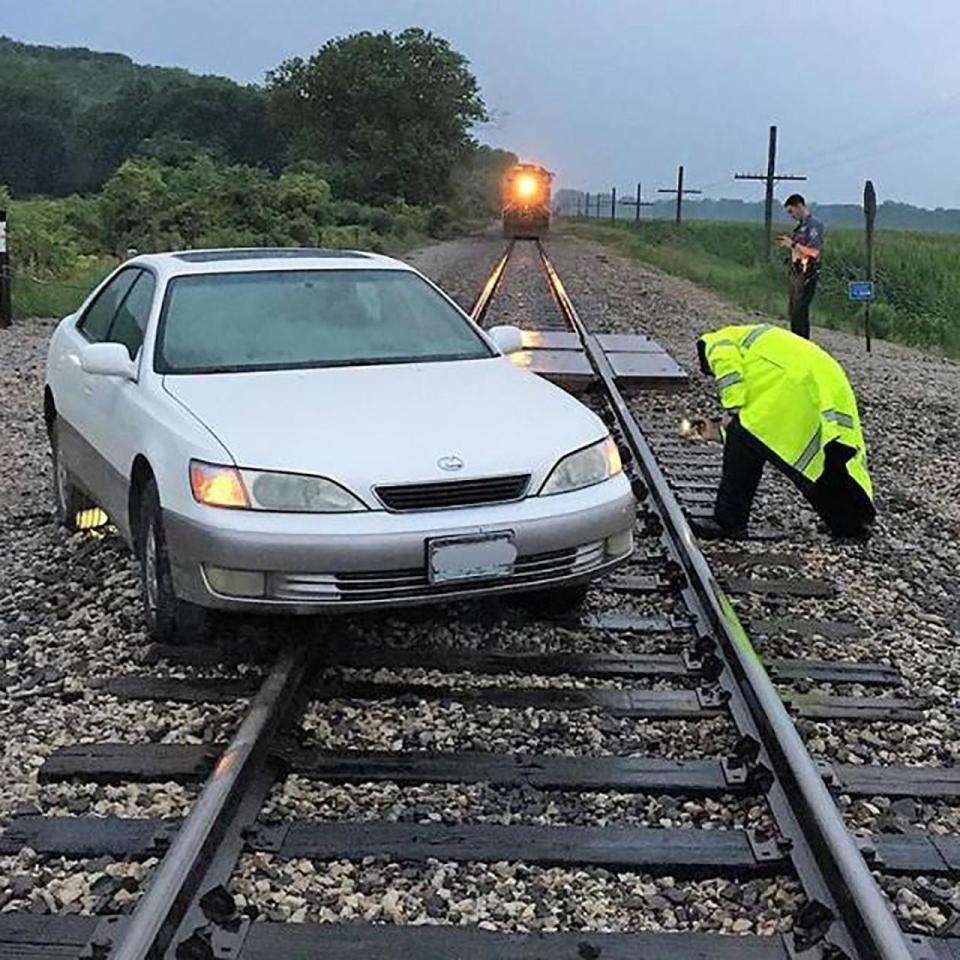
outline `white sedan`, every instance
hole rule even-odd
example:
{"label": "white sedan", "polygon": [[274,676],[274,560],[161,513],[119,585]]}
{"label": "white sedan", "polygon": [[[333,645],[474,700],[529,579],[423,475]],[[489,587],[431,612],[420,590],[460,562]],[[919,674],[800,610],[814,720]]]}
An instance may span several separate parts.
{"label": "white sedan", "polygon": [[103,509],[133,549],[140,566],[146,623],[152,637],[169,640],[201,637],[211,608],[289,613],[357,610],[481,594],[538,590],[546,601],[577,602],[586,582],[626,560],[633,551],[634,501],[614,443],[602,422],[570,395],[512,363],[505,355],[520,349],[520,331],[510,326],[483,332],[437,287],[406,264],[378,255],[340,251],[286,249],[192,251],[139,256],[127,261],[56,327],[49,349],[44,412],[53,450],[57,509],[66,526],[93,503]]}

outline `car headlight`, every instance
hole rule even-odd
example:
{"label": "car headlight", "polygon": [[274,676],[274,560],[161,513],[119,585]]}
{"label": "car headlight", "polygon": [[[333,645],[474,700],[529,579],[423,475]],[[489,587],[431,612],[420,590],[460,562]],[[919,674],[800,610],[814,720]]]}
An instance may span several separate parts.
{"label": "car headlight", "polygon": [[254,470],[190,461],[190,481],[194,498],[205,505],[228,508],[281,512],[334,513],[363,511],[368,509],[360,500],[342,486],[327,478],[295,474]]}
{"label": "car headlight", "polygon": [[540,491],[540,495],[548,495],[578,490],[604,481],[620,473],[623,468],[618,448],[613,439],[609,436],[604,439],[564,457],[554,467]]}

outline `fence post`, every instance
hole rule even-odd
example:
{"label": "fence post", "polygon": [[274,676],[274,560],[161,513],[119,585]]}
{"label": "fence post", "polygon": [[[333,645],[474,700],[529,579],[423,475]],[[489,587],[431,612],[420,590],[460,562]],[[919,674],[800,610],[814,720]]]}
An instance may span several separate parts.
{"label": "fence post", "polygon": [[[874,224],[876,212],[876,194],[872,181],[866,180],[864,191],[864,202],[867,270],[867,280],[872,282],[874,278]],[[864,303],[864,328],[867,353],[871,351],[870,308],[870,301]]]}
{"label": "fence post", "polygon": [[12,320],[11,268],[7,246],[6,230],[7,222],[7,214],[5,209],[0,208],[0,328],[10,327]]}
{"label": "fence post", "polygon": [[585,202],[584,213],[585,217],[589,219],[590,215],[590,193],[588,190],[585,195]]}
{"label": "fence post", "polygon": [[675,225],[680,226],[682,219],[682,203],[684,188],[683,189],[684,175],[684,166],[680,165],[678,169],[678,174],[676,198]]}
{"label": "fence post", "polygon": [[637,182],[636,193],[635,222],[639,224],[641,207],[641,182]]}
{"label": "fence post", "polygon": [[611,190],[611,224],[615,226],[616,220],[616,211],[617,193],[616,188],[614,185]]}

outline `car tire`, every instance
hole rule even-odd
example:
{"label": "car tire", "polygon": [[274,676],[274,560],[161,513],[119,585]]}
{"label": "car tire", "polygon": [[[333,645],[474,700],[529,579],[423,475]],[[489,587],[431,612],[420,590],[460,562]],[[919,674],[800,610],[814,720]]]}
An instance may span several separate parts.
{"label": "car tire", "polygon": [[535,613],[550,616],[558,616],[577,612],[586,600],[588,585],[574,585],[576,586],[556,587],[534,591],[520,595],[523,606]]}
{"label": "car tire", "polygon": [[77,515],[82,511],[90,508],[94,505],[79,489],[74,483],[60,453],[59,430],[55,420],[50,434],[51,444],[53,479],[53,495],[56,515],[58,523],[71,533],[78,530]]}
{"label": "car tire", "polygon": [[171,644],[202,644],[208,637],[210,626],[210,610],[179,598],[174,594],[172,577],[159,498],[155,482],[150,478],[141,493],[139,521],[137,529],[137,555],[139,562],[144,620],[149,637],[157,642]]}

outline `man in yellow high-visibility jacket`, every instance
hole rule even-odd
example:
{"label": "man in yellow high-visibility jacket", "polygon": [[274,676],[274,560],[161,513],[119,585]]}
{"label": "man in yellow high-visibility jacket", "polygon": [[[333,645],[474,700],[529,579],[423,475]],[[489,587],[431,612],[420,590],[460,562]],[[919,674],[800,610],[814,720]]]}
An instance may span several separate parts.
{"label": "man in yellow high-visibility jacket", "polygon": [[744,535],[753,499],[766,462],[771,462],[789,476],[836,537],[867,538],[875,515],[872,486],[867,467],[866,448],[854,392],[840,364],[817,344],[779,327],[767,323],[729,326],[703,335],[697,343],[702,371],[716,378],[725,421],[723,472],[713,518],[691,525],[702,538],[736,537]]}

